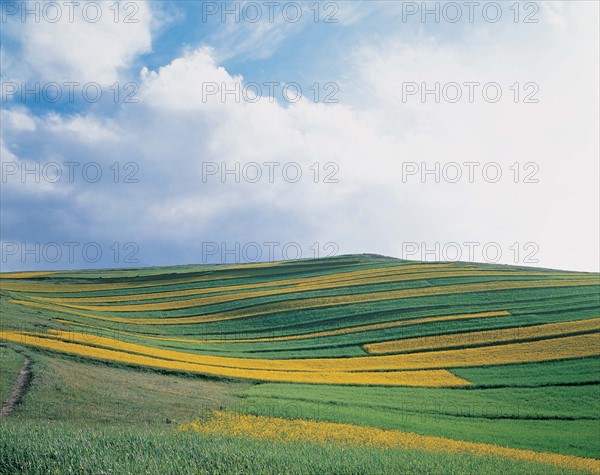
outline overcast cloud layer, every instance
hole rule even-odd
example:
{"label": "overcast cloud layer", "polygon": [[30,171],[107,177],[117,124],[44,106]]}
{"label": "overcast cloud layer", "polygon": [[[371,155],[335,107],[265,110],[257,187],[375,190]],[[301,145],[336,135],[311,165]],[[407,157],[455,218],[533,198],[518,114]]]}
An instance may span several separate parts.
{"label": "overcast cloud layer", "polygon": [[[517,23],[508,3],[502,4],[502,16],[495,24],[476,10],[470,23],[466,5],[461,20],[451,23],[454,13],[433,2],[447,17],[408,15],[407,2],[322,3],[318,23],[308,3],[303,3],[302,19],[294,24],[277,9],[271,22],[266,5],[257,23],[209,14],[200,2],[124,2],[117,21],[105,2],[98,22],[85,21],[77,9],[72,23],[66,14],[52,24],[40,9],[40,23],[33,22],[35,13],[21,19],[25,2],[14,2],[20,11],[2,9],[1,214],[2,270],[136,266],[262,260],[348,253],[376,253],[417,260],[457,259],[591,271],[599,271],[598,2],[536,2],[537,9],[522,6]],[[302,90],[302,98],[284,100],[281,85],[295,82]],[[440,85],[440,102],[413,89]],[[267,97],[267,83],[276,83],[275,98]],[[221,97],[221,90],[235,91],[242,90],[239,102],[233,93]],[[67,83],[78,83],[70,101]],[[328,13],[337,23],[323,22]],[[127,14],[138,22],[124,23]],[[98,89],[103,97],[92,103]]]}

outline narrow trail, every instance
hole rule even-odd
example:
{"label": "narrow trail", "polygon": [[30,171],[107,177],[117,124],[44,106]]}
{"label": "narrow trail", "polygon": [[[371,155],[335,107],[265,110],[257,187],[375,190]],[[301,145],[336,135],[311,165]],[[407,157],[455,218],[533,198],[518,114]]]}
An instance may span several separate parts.
{"label": "narrow trail", "polygon": [[26,357],[22,366],[19,372],[19,374],[10,394],[6,400],[2,404],[0,412],[0,418],[9,416],[16,407],[21,401],[23,397],[29,388],[32,379],[31,368],[31,362],[30,358]]}

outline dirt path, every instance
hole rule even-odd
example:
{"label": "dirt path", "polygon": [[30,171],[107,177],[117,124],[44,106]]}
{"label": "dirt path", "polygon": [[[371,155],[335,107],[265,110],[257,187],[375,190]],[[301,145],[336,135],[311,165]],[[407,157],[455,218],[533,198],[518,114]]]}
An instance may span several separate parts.
{"label": "dirt path", "polygon": [[31,372],[31,360],[27,357],[26,357],[12,390],[7,399],[3,403],[0,412],[0,418],[10,415],[15,408],[21,401],[24,395],[27,391],[31,382],[32,377]]}

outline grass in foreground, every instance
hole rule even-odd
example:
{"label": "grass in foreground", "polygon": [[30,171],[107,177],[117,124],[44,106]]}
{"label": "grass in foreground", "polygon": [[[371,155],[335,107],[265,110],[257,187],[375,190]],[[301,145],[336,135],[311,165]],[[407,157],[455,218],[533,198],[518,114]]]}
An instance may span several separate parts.
{"label": "grass in foreground", "polygon": [[[598,275],[538,270],[539,276],[526,275],[530,270],[497,266],[449,265],[451,272],[429,265],[404,263],[390,259],[357,257],[261,266],[143,269],[128,271],[67,272],[0,282],[0,334],[14,349],[27,351],[33,362],[33,383],[21,406],[6,420],[0,421],[0,473],[575,473],[578,466],[556,467],[543,458],[515,459],[495,453],[423,451],[427,444],[372,447],[316,445],[320,437],[298,440],[256,440],[255,433],[177,433],[178,424],[206,419],[208,412],[223,411],[262,416],[290,419],[311,419],[351,425],[359,435],[383,429],[451,439],[590,458],[599,458],[598,399],[599,334],[587,330],[584,336],[561,333],[546,341],[528,333],[523,346],[514,345],[513,336],[490,348],[485,341],[455,341],[459,332],[482,338],[493,332],[520,336],[531,325],[573,326],[598,317]],[[372,372],[382,361],[398,370],[407,362],[429,365],[433,357],[446,370],[472,384],[464,387],[433,389],[402,387],[262,383],[212,379],[196,374],[197,366],[181,368],[179,358],[203,364],[202,375],[245,370],[258,366],[290,372],[301,364],[330,373],[334,363],[355,372],[357,356],[364,356]],[[413,353],[389,357],[368,356],[361,345],[432,337],[452,340],[465,358],[450,362],[448,352]],[[365,279],[360,286],[319,288],[323,284],[348,280],[349,273],[359,270]],[[7,350],[5,387],[18,373],[17,354]],[[141,355],[173,356],[169,365],[141,367]],[[494,317],[429,321],[443,316],[469,314],[494,311]],[[289,292],[284,288],[286,279],[312,279],[318,280]],[[94,360],[65,348],[81,349],[83,337]],[[61,305],[99,304],[102,312]],[[58,354],[38,343],[52,341],[60,346]],[[114,346],[127,361],[107,357]],[[589,342],[591,351],[579,354],[582,338]],[[59,341],[51,330],[66,331],[66,341]],[[33,332],[27,338],[7,339],[14,333]],[[393,266],[401,275],[388,282]],[[526,355],[521,350],[531,345],[536,351]],[[60,298],[50,303],[37,298]]]}
{"label": "grass in foreground", "polygon": [[13,350],[13,349],[0,345],[0,405],[8,397],[22,365],[25,359],[24,355]]}
{"label": "grass in foreground", "polygon": [[36,422],[20,423],[5,421],[0,423],[0,473],[44,474],[59,473],[127,474],[132,473],[157,474],[182,474],[195,473],[218,474],[345,474],[368,473],[380,474],[417,473],[444,474],[450,473],[523,474],[573,474],[586,473],[558,468],[543,464],[529,463],[494,457],[481,457],[463,454],[446,454],[415,450],[391,450],[314,444],[299,442],[284,444],[238,437],[204,436],[200,434],[177,433],[173,428],[153,431],[136,427],[122,428],[91,428],[60,423]]}

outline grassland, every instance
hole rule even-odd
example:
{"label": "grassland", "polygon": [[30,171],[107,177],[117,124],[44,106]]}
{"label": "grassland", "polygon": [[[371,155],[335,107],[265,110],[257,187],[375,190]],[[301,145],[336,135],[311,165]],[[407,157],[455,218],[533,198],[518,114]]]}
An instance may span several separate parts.
{"label": "grassland", "polygon": [[10,393],[14,382],[16,379],[20,369],[25,360],[24,355],[4,346],[0,346],[0,401],[5,401]]}
{"label": "grassland", "polygon": [[[210,266],[3,275],[0,281],[0,391],[9,391],[26,352],[33,362],[33,384],[18,409],[2,422],[0,473],[82,472],[87,473],[242,473],[600,473],[600,276],[595,274],[465,263],[417,263],[366,255],[254,265]],[[61,451],[53,438],[60,438],[74,453]],[[295,437],[301,426],[309,436]]]}

